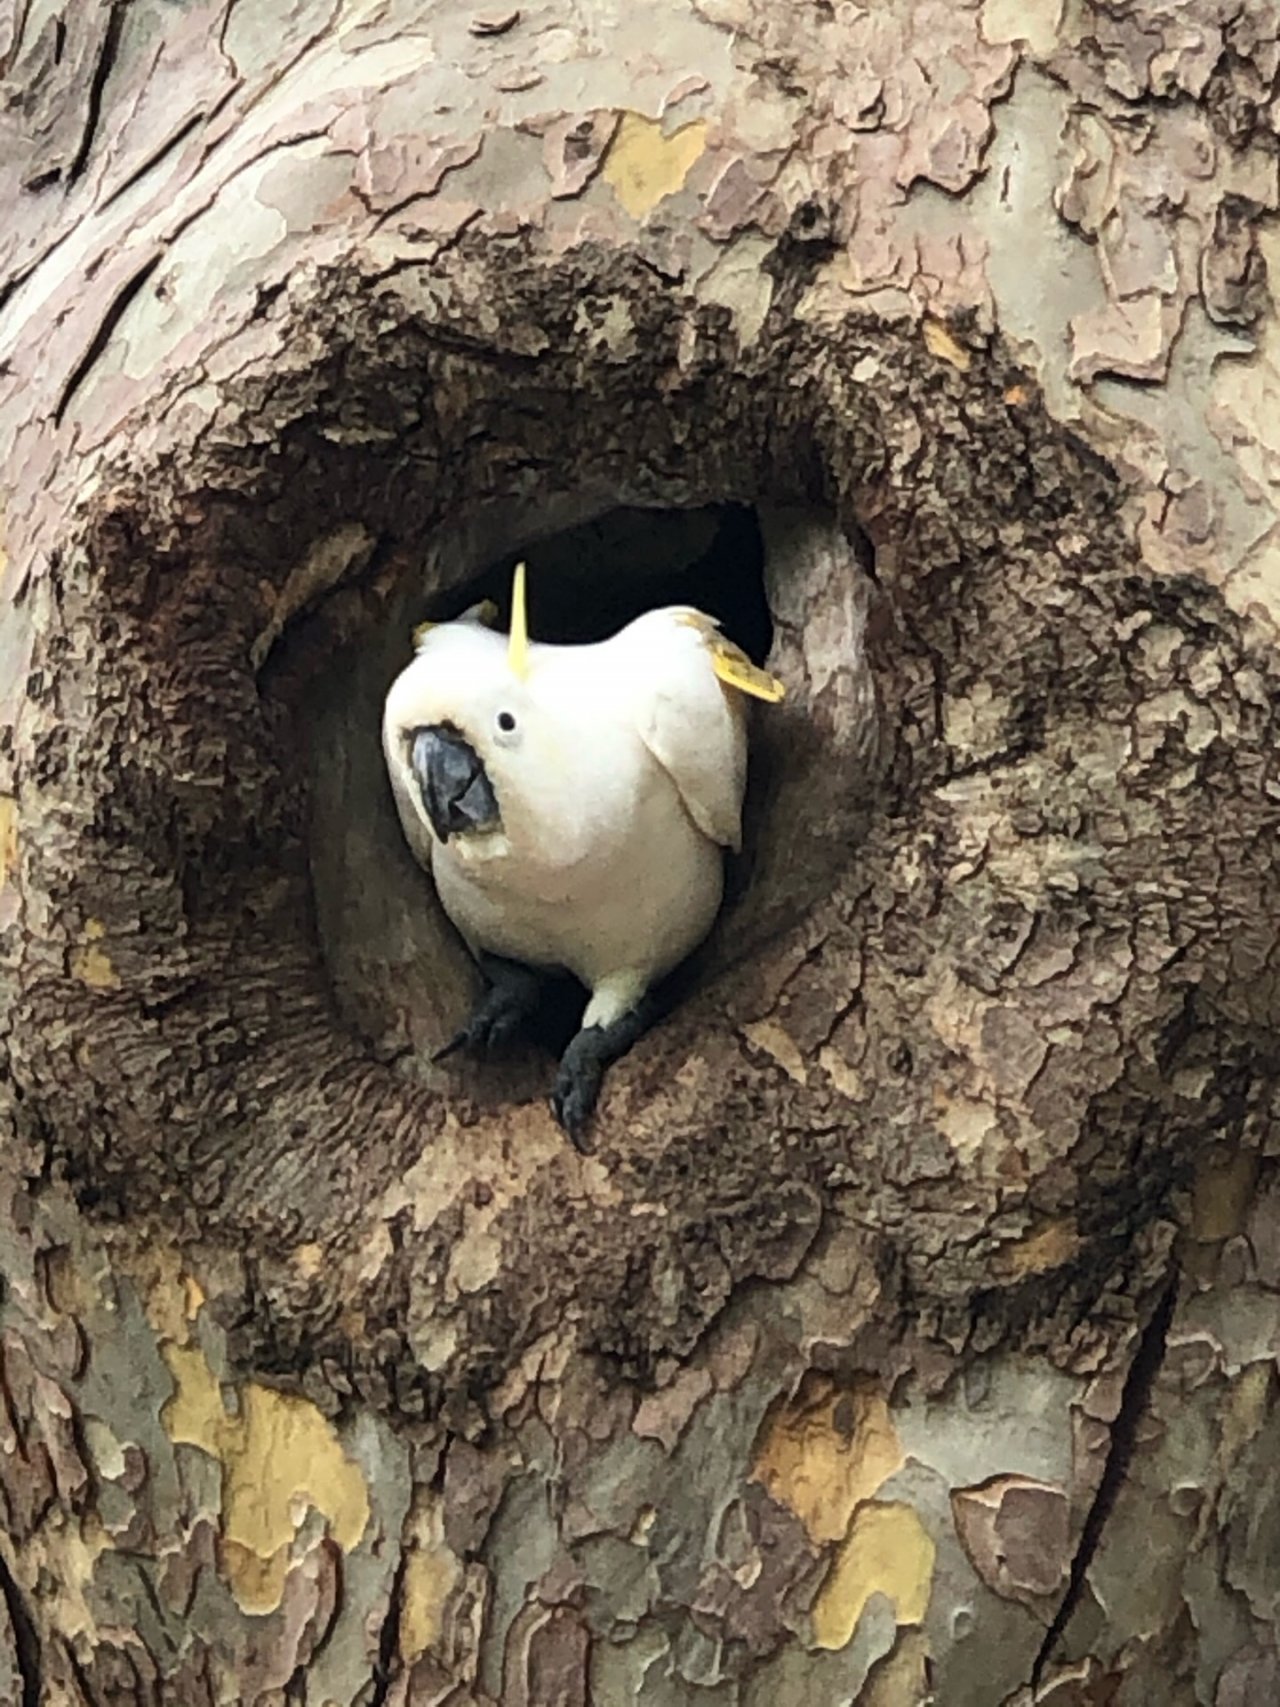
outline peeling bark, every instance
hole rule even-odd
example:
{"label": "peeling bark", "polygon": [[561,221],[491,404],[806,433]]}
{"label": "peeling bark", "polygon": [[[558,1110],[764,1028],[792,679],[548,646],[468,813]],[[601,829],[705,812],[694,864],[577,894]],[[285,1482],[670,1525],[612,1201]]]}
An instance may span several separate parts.
{"label": "peeling bark", "polygon": [[[1265,1702],[1275,1698],[1280,1195],[1275,1173],[1277,465],[1277,23],[1262,1],[768,7],[757,0],[668,0],[643,8],[142,5],[17,7],[0,24],[0,1119],[0,1700],[536,1704]],[[377,707],[418,619],[519,548],[571,606],[645,602],[644,567],[620,548],[576,570],[557,535],[621,506],[687,511],[729,499],[756,508],[784,707],[758,728],[745,862],[680,1009],[610,1075],[592,1159],[571,1153],[546,1112],[544,1057],[446,1073],[429,1056],[467,1002],[471,970],[399,840],[379,761]]]}

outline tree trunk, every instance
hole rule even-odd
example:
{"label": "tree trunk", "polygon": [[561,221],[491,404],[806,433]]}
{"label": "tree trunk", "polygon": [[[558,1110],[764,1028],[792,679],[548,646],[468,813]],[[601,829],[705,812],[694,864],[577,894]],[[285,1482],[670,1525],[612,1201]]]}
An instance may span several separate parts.
{"label": "tree trunk", "polygon": [[[1265,267],[1276,233],[1280,41],[1267,0],[896,0],[875,6],[688,0],[619,5],[15,3],[0,13],[0,726],[0,1268],[0,1701],[732,1706],[1268,1703],[1280,1696],[1280,1197],[1271,1124],[1276,1092],[1280,317]],[[547,1112],[548,1058],[435,1069],[428,1058],[469,998],[471,969],[399,839],[378,752],[378,705],[416,623],[522,549],[570,607],[645,602],[645,546],[686,526],[643,515],[734,502],[756,510],[784,705],[759,719],[747,860],[680,1009],[611,1073],[590,1158],[570,1150]]]}

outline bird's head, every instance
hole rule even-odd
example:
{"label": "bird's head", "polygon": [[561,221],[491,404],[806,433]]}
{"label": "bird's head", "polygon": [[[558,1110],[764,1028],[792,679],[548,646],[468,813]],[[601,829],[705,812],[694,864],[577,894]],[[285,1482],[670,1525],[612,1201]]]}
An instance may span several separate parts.
{"label": "bird's head", "polygon": [[480,834],[503,829],[501,799],[517,778],[532,707],[523,563],[515,569],[510,634],[505,637],[489,628],[479,609],[452,623],[424,626],[415,633],[416,656],[391,686],[384,711],[383,744],[393,776],[442,844],[455,835]]}

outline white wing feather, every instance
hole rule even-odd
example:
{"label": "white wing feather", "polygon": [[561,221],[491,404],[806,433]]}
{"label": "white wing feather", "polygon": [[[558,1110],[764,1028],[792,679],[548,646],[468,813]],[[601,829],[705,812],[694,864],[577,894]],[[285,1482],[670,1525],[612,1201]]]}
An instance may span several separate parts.
{"label": "white wing feather", "polygon": [[741,811],[746,778],[747,755],[745,709],[736,693],[725,690],[717,678],[705,634],[684,624],[666,639],[661,679],[652,682],[638,713],[639,733],[646,747],[671,778],[689,815],[701,831],[718,844],[738,852],[741,845]]}

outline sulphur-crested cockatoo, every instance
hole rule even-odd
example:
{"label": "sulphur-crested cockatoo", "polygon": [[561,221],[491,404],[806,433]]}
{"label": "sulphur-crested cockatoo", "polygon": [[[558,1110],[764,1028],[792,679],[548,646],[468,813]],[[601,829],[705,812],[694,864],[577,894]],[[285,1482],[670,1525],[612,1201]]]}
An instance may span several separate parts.
{"label": "sulphur-crested cockatoo", "polygon": [[567,970],[590,992],[582,1023],[561,1059],[551,1104],[558,1119],[580,1148],[606,1066],[631,1047],[655,1016],[650,991],[708,934],[723,893],[723,850],[739,848],[747,750],[745,695],[778,701],[784,689],[722,636],[713,620],[692,608],[650,610],[601,644],[531,644],[527,636],[523,563],[515,572],[509,638],[487,626],[482,606],[454,621],[415,630],[416,654],[388,691],[382,727],[385,756],[403,831],[416,858],[432,875],[442,906],[479,963],[489,986],[464,1029],[440,1053],[503,1042],[534,1012],[545,975]]}

